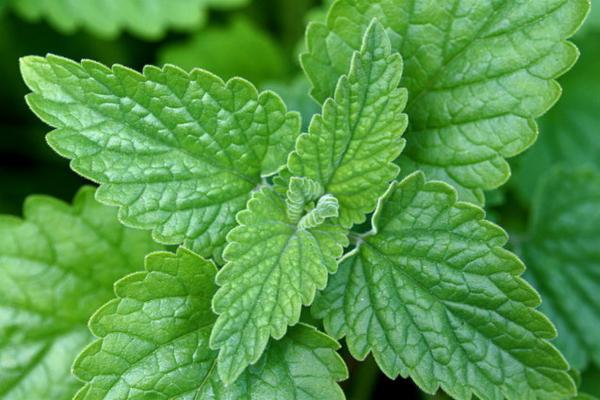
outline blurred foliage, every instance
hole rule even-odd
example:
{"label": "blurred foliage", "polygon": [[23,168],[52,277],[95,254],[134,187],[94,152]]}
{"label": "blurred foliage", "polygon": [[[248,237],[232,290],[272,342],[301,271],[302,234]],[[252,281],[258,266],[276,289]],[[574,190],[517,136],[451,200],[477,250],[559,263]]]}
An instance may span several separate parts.
{"label": "blurred foliage", "polygon": [[[304,130],[320,107],[308,95],[309,84],[299,68],[298,55],[304,47],[303,35],[307,22],[324,20],[326,7],[316,0],[0,0],[0,135],[0,213],[19,214],[24,197],[33,193],[42,193],[69,200],[84,181],[68,169],[67,162],[48,149],[42,136],[47,130],[28,109],[23,99],[26,89],[20,77],[18,59],[24,55],[54,53],[75,59],[90,58],[106,64],[119,63],[139,70],[146,64],[173,63],[185,69],[203,67],[224,78],[241,76],[280,95],[291,109],[302,112]],[[583,165],[600,170],[600,0],[591,0],[595,6],[584,28],[574,40],[581,52],[581,58],[575,68],[560,80],[564,94],[555,107],[541,119],[539,139],[535,145],[512,163],[513,177],[507,186],[487,194],[489,217],[509,231],[514,249],[519,253],[528,239],[532,209],[532,197],[546,177],[557,168],[573,170]],[[348,361],[354,381],[345,383],[349,399],[383,398],[391,390],[403,398],[419,398],[414,384],[406,380],[391,381],[383,377],[370,361],[364,364]],[[583,392],[600,397],[600,366],[593,365],[581,373],[581,387]],[[96,5],[92,13],[83,13],[83,5],[93,1]],[[587,260],[589,268],[600,268],[600,260]],[[590,206],[600,208],[600,198]],[[170,7],[168,13],[159,7],[166,4]],[[430,399],[446,399],[440,394]],[[132,12],[137,8],[144,12]],[[124,10],[116,13],[109,10]]]}
{"label": "blurred foliage", "polygon": [[76,1],[68,0],[8,0],[13,9],[24,18],[33,22],[41,20],[46,20],[59,31],[65,33],[73,33],[82,28],[98,36],[106,38],[114,38],[123,30],[127,30],[146,39],[152,40],[161,38],[169,28],[188,31],[193,30],[205,22],[208,7],[225,8],[235,7],[245,4],[248,0],[80,0]]}
{"label": "blurred foliage", "polygon": [[224,27],[209,27],[198,32],[191,38],[182,43],[173,44],[167,46],[159,52],[160,64],[170,63],[178,66],[188,71],[196,67],[206,69],[226,80],[236,76],[240,76],[256,84],[262,84],[265,80],[280,79],[285,77],[289,67],[282,50],[274,40],[265,32],[244,18],[235,18],[231,23]]}
{"label": "blurred foliage", "polygon": [[311,98],[308,94],[310,87],[308,80],[302,75],[299,75],[289,83],[285,82],[270,82],[264,85],[264,89],[268,89],[272,90],[282,97],[290,110],[297,111],[301,113],[303,120],[303,130],[306,131],[313,115],[319,112],[320,108],[317,102]]}

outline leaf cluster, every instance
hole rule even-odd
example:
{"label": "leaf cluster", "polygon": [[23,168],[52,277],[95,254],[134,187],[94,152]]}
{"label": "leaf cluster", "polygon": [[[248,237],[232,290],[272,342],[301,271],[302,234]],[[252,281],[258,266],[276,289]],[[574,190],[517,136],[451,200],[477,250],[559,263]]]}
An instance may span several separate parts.
{"label": "leaf cluster", "polygon": [[[578,377],[571,368],[600,362],[600,349],[594,335],[600,325],[600,304],[597,299],[600,176],[594,167],[554,171],[539,186],[529,233],[521,242],[509,244],[507,232],[484,217],[485,191],[497,189],[510,178],[509,159],[531,146],[539,134],[536,119],[550,109],[562,91],[556,80],[575,63],[579,50],[569,41],[589,12],[588,0],[458,2],[378,0],[340,0],[308,27],[302,65],[319,108],[315,116],[290,111],[281,97],[227,71],[232,58],[199,60],[220,70],[228,81],[202,68],[146,66],[141,73],[120,65],[108,67],[91,60],[76,62],[56,55],[24,57],[20,71],[31,92],[26,99],[32,111],[53,129],[47,136],[48,144],[82,176],[98,184],[98,189],[84,188],[70,206],[48,198],[31,198],[25,205],[24,219],[0,218],[0,269],[6,278],[0,285],[0,358],[0,393],[7,398],[44,397],[54,399],[344,399],[339,382],[349,377],[336,340],[344,338],[351,356],[362,361],[371,353],[380,370],[390,378],[409,377],[429,395],[442,390],[454,399],[568,399],[577,397]],[[82,5],[63,12],[45,2],[24,2],[12,6],[32,19],[45,15],[64,30],[81,25],[109,36],[124,28],[152,38],[170,27],[197,23],[198,16],[163,12],[161,1],[136,16],[145,22],[121,19],[132,14],[128,4],[96,3],[116,12],[101,23],[85,13],[93,9]],[[223,37],[215,30],[208,39],[198,36],[185,46],[164,51],[163,58],[174,60],[190,47],[209,50]],[[282,55],[267,45],[260,45],[273,70],[255,70],[255,81],[278,73]],[[267,42],[240,19],[232,30],[251,46]],[[172,10],[198,10],[212,1],[181,0]],[[74,381],[61,353],[73,354],[86,345],[73,364]],[[325,332],[305,321],[303,310],[309,311]]]}

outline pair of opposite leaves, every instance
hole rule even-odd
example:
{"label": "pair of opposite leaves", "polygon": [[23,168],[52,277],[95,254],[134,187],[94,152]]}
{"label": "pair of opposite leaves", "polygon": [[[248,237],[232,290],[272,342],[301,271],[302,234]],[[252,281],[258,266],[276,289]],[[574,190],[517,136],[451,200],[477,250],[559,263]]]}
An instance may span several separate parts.
{"label": "pair of opposite leaves", "polygon": [[[54,57],[46,59],[29,59],[24,62],[24,74],[29,85],[37,93],[28,98],[32,107],[43,119],[60,128],[49,136],[49,141],[60,153],[75,159],[73,163],[74,168],[83,174],[106,184],[101,186],[98,196],[109,202],[123,206],[121,216],[126,222],[143,227],[155,227],[157,236],[171,242],[191,237],[195,239],[200,237],[209,242],[220,235],[222,240],[229,227],[220,232],[205,224],[197,224],[198,221],[226,221],[233,225],[231,210],[242,207],[248,194],[260,180],[260,176],[274,172],[273,166],[277,165],[277,157],[288,153],[280,151],[287,138],[293,140],[297,118],[281,110],[276,98],[268,93],[257,95],[250,86],[239,80],[234,80],[225,85],[217,79],[201,71],[192,71],[191,78],[179,70],[168,67],[163,71],[152,68],[145,69],[145,76],[137,75],[121,67],[115,67],[112,71],[91,62],[84,62],[81,66]],[[396,62],[397,75],[394,75],[394,56],[389,55],[389,45],[384,45],[385,35],[381,31],[378,36],[382,38],[366,59],[384,56],[379,60],[381,70],[393,72],[378,76],[371,82],[372,75],[364,73],[369,69],[363,67],[363,81],[357,79],[353,88],[352,72],[340,81],[334,100],[325,103],[323,117],[317,117],[306,135],[299,140],[296,151],[290,158],[288,166],[292,174],[313,178],[323,184],[324,190],[336,196],[340,206],[340,223],[342,228],[347,228],[364,218],[365,214],[374,208],[374,203],[381,193],[377,193],[377,185],[385,189],[388,181],[394,178],[398,171],[390,163],[401,149],[400,131],[392,131],[387,139],[398,147],[381,148],[379,140],[386,139],[387,132],[377,130],[379,137],[354,135],[358,133],[368,134],[373,127],[370,123],[383,123],[383,127],[403,125],[397,120],[399,112],[392,115],[378,114],[372,110],[389,111],[387,99],[395,99],[395,107],[403,108],[402,91],[396,90],[397,82],[390,86],[389,76],[399,78],[399,56]],[[423,354],[399,354],[386,368],[384,360],[378,360],[383,369],[391,375],[410,373],[417,382],[429,391],[439,383],[453,395],[460,397],[471,391],[499,396],[500,391],[505,391],[507,386],[491,387],[506,379],[498,378],[497,372],[478,366],[479,374],[460,387],[454,387],[460,379],[448,369],[432,370],[427,373],[419,373],[419,366],[428,363]],[[490,45],[485,39],[495,40],[508,39],[502,35],[523,35],[520,29],[531,33],[541,29],[542,22],[567,15],[574,26],[585,13],[582,2],[557,2],[558,7],[550,8],[543,6],[531,7],[531,14],[542,13],[535,18],[514,16],[521,24],[512,31],[506,27],[495,27],[493,22],[498,22],[497,17],[523,6],[519,5],[505,6],[487,11],[493,11],[486,22],[486,30],[482,28],[475,33],[484,35],[484,39],[473,41],[484,50]],[[283,301],[271,301],[278,296],[266,296],[271,302],[275,314],[279,313],[272,332],[276,336],[282,336],[287,324],[296,322],[300,300],[305,303],[312,301],[315,288],[325,285],[320,280],[326,273],[321,265],[320,276],[313,275],[312,280],[306,287],[292,288]],[[268,339],[271,320],[267,322],[254,338],[251,332],[242,344],[250,354],[233,351],[246,363],[258,359]],[[230,244],[230,252],[235,255],[237,245],[238,259],[243,260],[248,251],[244,247],[252,246],[252,228],[242,221],[242,225],[230,234],[230,241],[236,234],[244,239]],[[538,52],[548,57],[548,53],[563,55],[562,64],[569,63],[569,55],[574,56],[567,43],[551,38],[548,43],[540,40]],[[275,193],[264,190],[255,196],[256,210],[260,215],[261,203],[268,212],[264,218],[274,218],[269,214],[278,204],[284,204],[282,198]],[[535,59],[538,72],[548,74],[540,78],[550,90],[554,84],[551,78],[558,74],[556,62],[549,66],[549,58]],[[206,176],[206,170],[214,173],[215,169],[227,178],[198,195],[198,181],[203,185],[210,185],[209,180],[195,179],[198,174]],[[383,12],[379,8],[369,9],[369,3],[339,2],[334,6],[344,18],[344,12],[356,7],[365,14],[361,7],[366,8],[366,14]],[[360,140],[378,150],[382,157],[352,159],[346,155],[361,155]],[[233,189],[246,194],[241,205],[220,201],[225,191]],[[552,330],[540,320],[533,318],[540,325],[531,339],[538,345],[545,342],[539,338],[552,335]],[[539,389],[541,377],[527,378],[520,383],[531,390],[547,390],[552,385]],[[244,219],[257,226],[265,222],[263,218],[253,218],[252,201],[248,210],[240,215],[240,220]],[[522,298],[517,297],[523,307],[533,313],[527,306],[535,305],[537,298],[533,299],[527,289],[523,289]],[[363,180],[357,168],[365,166],[373,167],[374,172],[382,171],[381,166],[387,166],[380,175],[370,176]],[[473,318],[480,310],[476,308],[469,309],[467,300],[461,299],[463,306],[461,318]],[[439,365],[451,363],[449,356],[430,352],[432,360]],[[282,237],[295,238],[294,243],[304,243],[309,240],[288,230]],[[518,65],[515,73],[522,82],[535,81],[532,75],[522,76],[523,67]],[[517,277],[520,268],[512,266],[508,281],[524,284]],[[286,241],[280,254],[287,254],[292,265],[298,250],[289,251]],[[563,379],[550,379],[567,390],[569,380],[563,373],[557,373]],[[482,236],[490,242],[488,252],[494,253],[501,240],[497,243],[491,238],[499,235]],[[565,367],[564,362],[548,347],[544,349],[557,356],[551,357],[559,370]],[[264,324],[269,318],[268,313],[257,313],[252,321]],[[552,94],[542,91],[545,99],[534,102],[538,108],[545,107]],[[336,135],[345,135],[347,147],[336,148]],[[227,310],[240,313],[231,303],[243,304],[244,297],[234,297]],[[222,275],[227,279],[228,271],[236,271],[235,260],[230,260]],[[329,135],[332,139],[333,146],[320,147],[318,142]],[[333,154],[329,160],[323,160],[318,153],[329,148]],[[229,290],[232,285],[224,284],[221,299],[227,303]],[[361,54],[356,54],[353,66],[361,70]],[[320,250],[319,241],[313,233],[311,237],[318,245],[309,247],[309,251]],[[507,306],[506,314],[499,317],[514,318],[512,306]],[[446,312],[450,306],[436,297],[434,303],[444,303],[440,311]],[[236,137],[227,137],[227,132],[236,132],[236,128],[241,142],[235,143]],[[427,331],[431,326],[415,324],[417,332]],[[316,34],[309,33],[309,45],[312,38],[318,37],[321,28],[317,25]],[[244,365],[236,364],[233,376],[240,373]],[[454,362],[461,364],[466,360],[473,361],[465,350],[465,358]],[[491,340],[489,336],[492,332],[479,332],[485,340]],[[448,253],[443,252],[432,259],[440,257],[447,262]],[[184,145],[183,150],[176,152],[173,145]],[[412,180],[420,180],[416,175],[405,182],[409,187]],[[456,337],[460,349],[464,348],[461,337]],[[514,362],[527,364],[528,360],[510,359]],[[470,137],[471,131],[465,127],[463,134]],[[369,343],[368,347],[354,353],[366,352],[373,343]],[[323,55],[320,51],[314,52],[314,40],[311,54]],[[163,156],[174,154],[181,156],[177,159]],[[422,261],[427,260],[428,253],[421,253]],[[284,221],[287,216],[280,212],[278,217]],[[153,140],[149,140],[143,133],[151,133]],[[427,349],[430,341],[425,340],[422,347]],[[447,320],[450,331],[454,329],[451,321]],[[344,242],[339,240],[334,246],[341,247]],[[361,89],[359,84],[367,82],[368,86]],[[305,62],[307,69],[310,75],[310,62]],[[565,32],[555,32],[559,36],[564,38]],[[532,93],[520,93],[525,99]],[[191,240],[191,246],[198,245],[198,241]],[[401,333],[396,338],[411,337]],[[486,6],[481,5],[479,11],[485,12]],[[335,236],[325,235],[326,240],[331,240]],[[423,249],[410,248],[419,254]],[[219,302],[215,300],[215,308],[219,311]],[[232,167],[243,167],[242,173]],[[348,185],[343,185],[348,178],[352,179]],[[456,268],[466,268],[471,265],[460,265]],[[493,271],[484,271],[484,275],[493,274]],[[204,96],[194,96],[199,90]],[[127,160],[122,156],[126,154],[132,156]],[[372,191],[366,190],[367,196],[363,197],[365,190],[373,187]],[[472,254],[477,259],[485,255]],[[518,389],[515,393],[519,393],[520,385],[512,385]],[[381,330],[389,329],[386,322]],[[472,366],[464,365],[463,372]],[[335,258],[335,251],[327,255]],[[363,116],[355,111],[366,111]],[[355,117],[354,123],[350,123],[350,117]],[[190,235],[190,229],[199,229]],[[336,43],[327,39],[323,43]],[[471,214],[473,220],[481,218]],[[216,149],[215,158],[210,152]],[[499,343],[500,349],[507,343]],[[300,160],[294,167],[295,158]],[[455,228],[446,226],[450,232]],[[212,247],[213,253],[216,246],[211,242]],[[514,117],[520,122],[523,117]],[[435,9],[436,5],[430,5],[430,9]],[[502,166],[506,162],[500,157]],[[509,289],[501,288],[499,293]],[[397,6],[396,10],[401,10],[402,6]],[[391,175],[386,181],[386,173]],[[412,299],[419,298],[414,293]],[[360,248],[361,254],[366,245]],[[535,130],[530,122],[529,128]],[[442,115],[437,115],[437,119],[441,119]],[[436,243],[442,243],[436,237]],[[477,307],[483,307],[476,301]],[[329,106],[331,113],[326,113]],[[332,11],[330,18],[336,14]],[[530,62],[528,71],[532,69]],[[339,58],[340,51],[335,56]]]}
{"label": "pair of opposite leaves", "polygon": [[[261,361],[249,368],[234,385],[225,388],[215,372],[216,353],[207,346],[210,327],[215,318],[210,309],[210,300],[216,288],[213,282],[216,270],[213,265],[181,247],[177,254],[155,253],[146,258],[146,272],[136,272],[118,282],[115,288],[118,298],[111,301],[95,314],[90,324],[92,331],[103,339],[94,343],[79,357],[74,370],[77,376],[89,381],[76,398],[82,399],[169,398],[282,398],[343,398],[334,381],[346,377],[345,367],[335,353],[336,342],[303,325],[291,329],[283,340],[271,343]],[[0,283],[0,304],[9,317],[0,321],[0,360],[3,366],[0,376],[0,393],[6,399],[28,399],[33,398],[70,399],[80,385],[69,377],[70,363],[79,350],[92,339],[85,326],[90,314],[111,297],[111,284],[123,274],[137,271],[143,255],[160,248],[147,234],[124,227],[118,222],[114,209],[100,205],[93,200],[94,191],[86,187],[77,197],[72,208],[58,201],[42,197],[31,197],[25,204],[25,221],[10,217],[0,217],[0,236],[6,239],[0,245],[0,267],[4,278]],[[545,200],[536,220],[536,251],[556,242],[551,237],[549,242],[541,237],[548,230],[537,225],[557,220],[550,231],[564,230],[566,223],[581,228],[579,220],[573,221],[563,204],[580,202],[582,212],[598,198],[600,175],[591,181],[591,173],[583,173],[576,182],[560,174],[547,184],[540,199],[557,199],[552,205]],[[335,302],[353,305],[357,290],[343,294],[336,285],[330,296]],[[339,329],[340,307],[326,321],[332,330]],[[590,192],[586,197],[568,198],[584,187]],[[413,201],[421,207],[427,197],[421,192]],[[453,193],[445,185],[438,187],[452,197]],[[414,211],[414,206],[405,209],[405,219]],[[568,196],[559,200],[554,193],[563,193]],[[361,273],[361,269],[352,268],[348,274]],[[544,217],[546,213],[562,217],[550,219]],[[594,225],[588,212],[589,227],[594,230]],[[410,196],[413,188],[407,187],[403,191]],[[600,217],[597,213],[592,219],[598,223]],[[436,184],[427,184],[430,191]],[[377,273],[376,269],[362,269]]]}
{"label": "pair of opposite leaves", "polygon": [[[88,187],[81,190],[72,207],[51,198],[35,196],[25,201],[24,220],[6,216],[0,216],[0,268],[3,278],[0,282],[0,366],[0,396],[4,399],[44,399],[57,400],[80,399],[196,399],[293,398],[295,393],[305,393],[312,398],[343,398],[342,392],[335,382],[346,377],[347,373],[343,362],[334,350],[339,346],[334,340],[305,325],[294,327],[284,339],[271,344],[259,362],[247,370],[235,384],[226,386],[219,380],[215,367],[217,353],[206,345],[215,317],[209,304],[217,287],[214,283],[215,265],[180,247],[177,253],[155,252],[146,257],[146,271],[138,272],[144,256],[150,252],[163,249],[147,233],[125,227],[118,221],[115,209],[101,205],[94,200],[94,190]],[[87,383],[83,386],[70,376],[71,365],[78,352],[93,339],[86,325],[91,314],[89,329],[101,339],[88,346],[77,359],[73,368],[75,375]]]}

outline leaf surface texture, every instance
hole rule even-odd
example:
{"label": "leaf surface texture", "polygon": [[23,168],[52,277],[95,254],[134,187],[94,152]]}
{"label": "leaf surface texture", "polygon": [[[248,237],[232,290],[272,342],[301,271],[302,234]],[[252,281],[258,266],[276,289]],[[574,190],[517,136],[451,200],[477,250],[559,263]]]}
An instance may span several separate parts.
{"label": "leaf surface texture", "polygon": [[334,350],[339,346],[334,340],[306,325],[295,326],[283,340],[271,343],[259,362],[245,371],[235,383],[225,386],[216,373],[217,353],[208,347],[210,331],[216,317],[211,310],[211,299],[216,289],[214,282],[216,266],[182,247],[177,253],[154,253],[148,256],[145,271],[132,274],[117,282],[115,286],[116,298],[105,305],[95,314],[90,323],[90,328],[99,339],[88,347],[78,358],[74,367],[75,374],[87,383],[76,396],[75,400],[132,400],[151,399],[178,400],[211,399],[219,400],[282,399],[343,399],[343,394],[335,382],[346,378],[347,372],[344,363]]}
{"label": "leaf surface texture", "polygon": [[525,268],[515,255],[502,248],[507,240],[506,234],[499,228],[483,219],[484,213],[480,208],[456,200],[457,193],[443,182],[426,182],[421,172],[408,177],[389,192],[374,217],[375,230],[359,242],[358,249],[347,257],[313,306],[315,315],[324,319],[326,331],[338,338],[345,336],[351,354],[362,361],[370,351],[383,372],[390,377],[409,376],[426,392],[433,394],[439,387],[456,399],[470,399],[473,394],[482,399],[563,399],[575,393],[574,384],[567,373],[568,365],[561,355],[547,340],[555,337],[555,329],[546,317],[533,308],[540,304],[540,296],[519,276]]}
{"label": "leaf surface texture", "polygon": [[243,209],[252,192],[262,181],[262,177],[274,174],[285,161],[300,130],[300,117],[295,113],[288,113],[281,99],[272,92],[259,92],[247,81],[237,78],[225,82],[206,71],[195,69],[189,74],[173,66],[158,67],[147,66],[142,74],[118,65],[110,69],[93,61],[84,61],[80,64],[57,56],[23,58],[21,65],[24,79],[33,92],[27,98],[30,106],[40,118],[56,129],[48,135],[48,141],[58,153],[72,160],[71,166],[78,173],[101,184],[96,197],[103,202],[120,207],[119,217],[124,223],[139,228],[152,229],[155,239],[167,244],[182,244],[204,256],[220,258],[226,235],[235,225],[235,214]]}
{"label": "leaf surface texture", "polygon": [[92,338],[86,327],[88,319],[97,308],[112,297],[112,286],[114,281],[135,270],[147,252],[162,248],[152,241],[148,233],[125,228],[117,221],[115,209],[100,205],[94,199],[94,190],[88,186],[78,193],[72,206],[55,199],[43,196],[32,196],[27,199],[24,206],[24,219],[8,216],[0,216],[0,302],[0,398],[7,400],[22,400],[37,399],[70,400],[80,385],[70,374],[70,366],[76,355]]}
{"label": "leaf surface texture", "polygon": [[[255,194],[248,204],[248,208],[239,214],[237,218],[240,225],[232,230],[228,236],[229,243],[224,253],[227,263],[215,279],[220,286],[213,301],[214,310],[219,315],[211,335],[211,346],[219,351],[219,373],[226,382],[233,382],[248,365],[257,362],[272,336],[278,339],[285,335],[288,325],[295,325],[299,320],[302,305],[308,305],[312,303],[316,290],[324,288],[327,282],[328,273],[333,273],[337,268],[337,258],[342,255],[343,247],[347,244],[346,231],[330,218],[323,219],[321,223],[302,226],[301,222],[290,219],[286,202],[274,189],[266,188]],[[316,212],[320,209],[318,205],[311,211]]]}
{"label": "leaf surface texture", "polygon": [[288,163],[288,169],[293,175],[311,178],[323,186],[325,192],[334,195],[340,203],[340,224],[347,228],[364,221],[366,214],[374,210],[378,199],[385,191],[390,183],[399,173],[399,169],[393,162],[401,152],[405,143],[401,137],[407,125],[407,118],[403,112],[407,99],[407,91],[398,87],[402,74],[402,59],[399,54],[392,52],[391,44],[382,25],[374,21],[365,33],[360,50],[354,53],[348,72],[339,79],[334,96],[323,103],[322,114],[313,118],[308,133],[300,136]]}
{"label": "leaf surface texture", "polygon": [[577,58],[577,49],[565,39],[574,34],[589,11],[589,0],[488,0],[484,1],[464,0],[445,1],[339,0],[332,6],[325,24],[315,23],[309,27],[307,35],[308,52],[302,58],[304,69],[314,85],[313,96],[321,102],[333,94],[339,76],[346,73],[354,51],[360,48],[360,38],[372,18],[376,18],[385,26],[394,49],[404,57],[405,69],[401,85],[407,88],[410,96],[407,108],[410,124],[406,135],[407,147],[399,161],[405,174],[422,169],[430,178],[448,181],[458,190],[461,198],[483,204],[483,190],[495,189],[508,179],[510,172],[506,159],[522,152],[535,141],[537,134],[535,119],[548,110],[560,96],[560,86],[553,80],[569,69]]}

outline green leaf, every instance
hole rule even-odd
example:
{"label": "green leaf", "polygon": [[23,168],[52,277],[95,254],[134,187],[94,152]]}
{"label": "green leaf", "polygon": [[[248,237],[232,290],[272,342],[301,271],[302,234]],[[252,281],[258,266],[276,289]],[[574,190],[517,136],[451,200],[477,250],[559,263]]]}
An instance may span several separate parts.
{"label": "green leaf", "polygon": [[343,394],[335,382],[346,378],[347,372],[344,363],[335,351],[339,346],[334,340],[306,325],[297,326],[281,341],[271,343],[260,361],[246,371],[235,383],[225,386],[216,373],[216,353],[208,347],[210,331],[216,317],[211,310],[211,299],[216,289],[214,282],[216,266],[181,247],[176,254],[163,252],[150,254],[146,260],[146,271],[132,274],[118,281],[115,286],[117,297],[99,309],[90,322],[90,328],[99,339],[83,351],[74,364],[74,373],[86,383],[75,398],[79,400],[198,399],[343,399]]}
{"label": "green leaf", "polygon": [[440,388],[456,399],[470,399],[472,394],[482,399],[562,399],[575,393],[574,384],[567,373],[568,365],[561,355],[547,340],[555,336],[555,329],[546,317],[534,309],[540,302],[539,295],[519,276],[525,268],[515,255],[502,248],[507,240],[506,232],[484,220],[484,211],[468,203],[458,202],[455,190],[443,182],[426,182],[423,173],[415,173],[391,189],[374,216],[374,230],[358,241],[358,248],[347,257],[313,307],[316,316],[323,318],[327,332],[338,338],[345,336],[350,351],[355,358],[364,359],[370,351],[384,373],[392,378],[410,376],[424,392],[433,393]]}
{"label": "green leaf", "polygon": [[480,1],[455,1],[337,0],[328,15],[327,24],[314,23],[308,28],[307,39],[309,52],[302,57],[303,66],[314,85],[313,95],[322,102],[333,93],[338,77],[347,71],[353,52],[360,48],[360,39],[371,18],[377,18],[386,28],[394,49],[404,57],[405,67],[402,84],[410,94],[407,110],[410,124],[406,137],[408,146],[399,161],[406,174],[421,169],[431,178],[443,180],[454,185],[463,199],[479,203],[484,202],[483,191],[499,187],[509,178],[510,170],[506,159],[522,152],[535,141],[537,134],[535,120],[552,106],[560,95],[560,86],[553,80],[569,69],[577,58],[577,48],[564,40],[575,33],[589,11],[589,0],[510,1],[506,0]]}
{"label": "green leaf", "polygon": [[51,55],[45,58],[27,57],[21,61],[22,74],[33,93],[27,96],[28,104],[40,118],[57,129],[48,135],[48,142],[60,154],[72,160],[71,167],[80,174],[101,184],[96,196],[100,201],[121,207],[119,217],[126,224],[139,228],[152,229],[155,239],[166,244],[183,244],[201,255],[219,257],[228,231],[235,227],[235,214],[243,209],[251,193],[262,181],[262,177],[275,173],[285,162],[300,128],[300,117],[295,113],[287,113],[281,99],[272,92],[258,93],[249,82],[235,77],[226,83],[208,72],[196,69],[189,74],[173,66],[145,67],[143,75],[118,65],[111,69],[91,61],[75,62]]}
{"label": "green leaf", "polygon": [[378,199],[385,191],[390,183],[399,173],[399,169],[393,162],[401,152],[405,143],[401,137],[407,125],[407,117],[402,113],[407,101],[407,90],[398,88],[402,74],[402,60],[399,54],[392,53],[390,41],[381,25],[374,20],[365,34],[360,52],[354,52],[348,75],[340,78],[333,97],[324,102],[322,114],[313,118],[308,132],[297,139],[296,150],[288,159],[288,168],[293,175],[308,177],[322,184],[325,192],[334,195],[340,203],[340,222],[346,229],[365,220],[365,215],[374,210]]}
{"label": "green leaf", "polygon": [[334,220],[329,219],[321,224],[302,224],[290,219],[285,200],[272,189],[264,188],[253,196],[246,210],[237,215],[239,225],[227,235],[229,243],[223,255],[228,262],[217,276],[217,283],[221,286],[213,301],[214,310],[219,315],[211,335],[211,348],[220,349],[218,367],[221,378],[227,383],[233,382],[248,365],[257,362],[266,346],[270,336],[279,339],[285,335],[288,325],[294,325],[299,321],[301,306],[311,304],[316,290],[325,288],[328,274],[336,271],[338,258],[347,244],[346,231]]}
{"label": "green leaf", "polygon": [[559,169],[554,171],[545,179],[536,196],[529,240],[523,244],[522,250],[528,265],[528,276],[539,290],[543,298],[542,309],[557,326],[559,334],[555,342],[574,368],[583,369],[592,361],[600,366],[600,300],[598,296],[600,289],[600,173],[586,169]]}
{"label": "green leaf", "polygon": [[[312,202],[319,199],[323,194],[323,188],[319,183],[309,178],[304,178],[292,177],[289,181],[289,188],[286,193],[287,216],[292,223],[298,223],[305,213],[305,208]],[[337,217],[339,206],[336,206],[335,215],[331,215],[330,217]]]}
{"label": "green leaf", "polygon": [[0,397],[5,400],[32,399],[71,400],[79,385],[70,375],[70,366],[77,353],[92,339],[86,327],[87,320],[98,307],[112,297],[112,285],[115,280],[134,270],[147,252],[159,249],[147,233],[124,228],[117,220],[115,210],[101,205],[94,200],[93,189],[87,186],[78,193],[72,206],[49,197],[33,196],[27,199],[24,206],[24,219],[8,216],[0,216],[0,345]]}
{"label": "green leaf", "polygon": [[592,6],[590,14],[587,19],[585,23],[579,31],[577,36],[580,37],[593,32],[600,32],[600,1],[596,0],[590,0]]}
{"label": "green leaf", "polygon": [[572,167],[585,165],[594,166],[600,170],[600,142],[599,137],[600,111],[600,81],[597,76],[600,69],[600,33],[590,34],[578,39],[577,43],[582,53],[581,58],[572,70],[560,80],[564,93],[555,107],[540,120],[540,135],[536,145],[517,159],[514,165],[514,173],[509,184],[516,190],[524,204],[530,203],[541,178],[557,163]]}
{"label": "green leaf", "polygon": [[123,30],[127,30],[145,39],[157,39],[163,36],[170,27],[180,30],[192,30],[202,24],[205,18],[206,8],[211,5],[217,5],[221,7],[230,7],[245,4],[248,0],[221,0],[217,1],[207,0],[50,0],[10,0],[12,6],[18,14],[30,21],[46,20],[59,31],[66,33],[73,33],[80,28],[84,28],[98,36],[109,39],[114,38]]}
{"label": "green leaf", "polygon": [[263,87],[274,91],[280,95],[286,104],[289,110],[300,112],[303,121],[302,128],[304,132],[307,129],[310,121],[314,115],[320,111],[320,107],[309,94],[310,84],[304,75],[298,75],[289,83],[278,81],[268,83]]}
{"label": "green leaf", "polygon": [[225,79],[240,76],[254,83],[258,84],[267,80],[281,79],[285,76],[287,65],[282,49],[278,45],[268,34],[243,18],[235,18],[231,24],[225,27],[211,27],[196,33],[193,37],[182,43],[170,44],[161,49],[159,57],[161,63],[171,63],[187,70],[199,67],[206,69]]}

